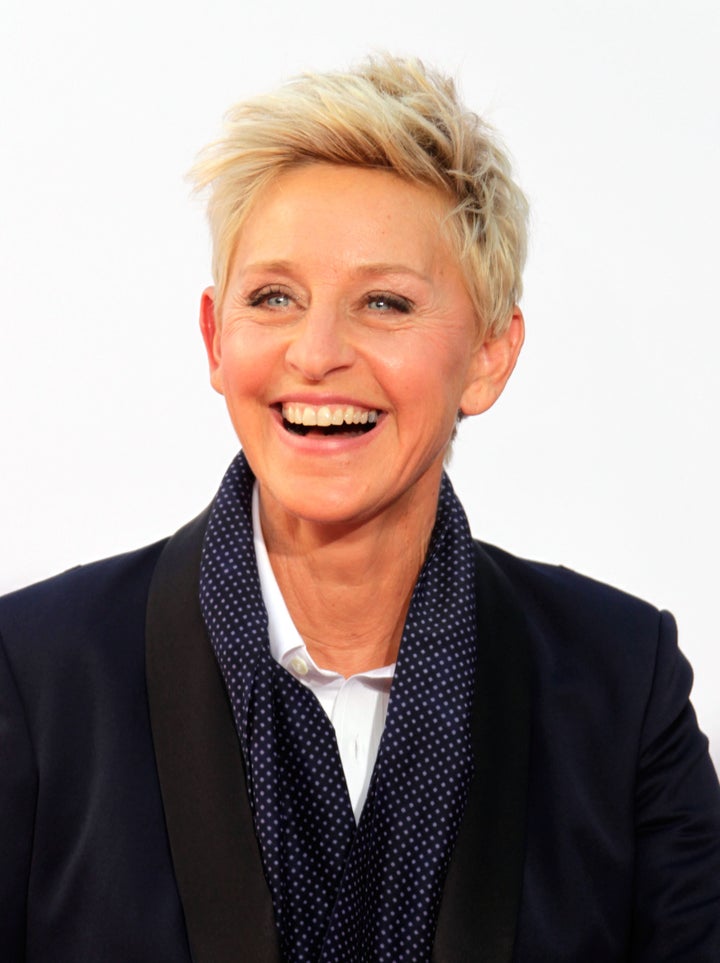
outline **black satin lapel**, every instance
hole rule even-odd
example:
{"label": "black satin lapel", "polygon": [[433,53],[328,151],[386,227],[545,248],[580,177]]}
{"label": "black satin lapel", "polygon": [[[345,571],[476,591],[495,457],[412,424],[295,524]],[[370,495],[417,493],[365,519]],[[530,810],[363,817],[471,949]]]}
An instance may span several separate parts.
{"label": "black satin lapel", "polygon": [[199,561],[207,516],[206,512],[177,533],[164,548],[157,565],[149,595],[146,630],[146,670],[154,744],[174,868],[195,963],[237,963],[241,961],[280,961],[270,895],[264,878],[249,805],[239,744],[224,686],[202,621],[198,598]]}
{"label": "black satin lapel", "polygon": [[520,901],[524,855],[530,732],[530,651],[527,625],[509,583],[480,545],[476,544],[476,577],[479,659],[473,726],[475,773],[466,810],[445,886],[433,954],[434,963],[454,963],[461,960],[476,963],[508,963],[512,957]]}

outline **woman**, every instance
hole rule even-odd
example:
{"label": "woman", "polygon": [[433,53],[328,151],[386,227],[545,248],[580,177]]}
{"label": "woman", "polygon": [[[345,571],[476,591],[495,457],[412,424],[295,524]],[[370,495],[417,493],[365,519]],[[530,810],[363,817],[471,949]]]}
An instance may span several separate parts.
{"label": "woman", "polygon": [[4,655],[0,708],[3,758],[2,959],[36,961],[412,960],[696,961],[720,959],[720,791],[689,701],[690,669],[676,648],[673,619],[638,600],[573,573],[520,560],[473,540],[443,466],[459,417],[483,413],[500,395],[522,347],[521,274],[525,248],[526,203],[488,129],[458,103],[450,82],[414,63],[385,58],[349,74],[304,77],[274,95],[238,106],[194,171],[199,188],[209,188],[215,283],[202,296],[201,323],[213,386],[224,395],[242,448],[209,510],[165,543],[79,569],[6,598],[0,607]]}

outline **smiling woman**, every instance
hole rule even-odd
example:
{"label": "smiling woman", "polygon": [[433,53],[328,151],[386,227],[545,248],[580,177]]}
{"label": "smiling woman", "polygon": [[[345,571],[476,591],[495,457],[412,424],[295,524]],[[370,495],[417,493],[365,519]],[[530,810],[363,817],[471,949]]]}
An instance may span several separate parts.
{"label": "smiling woman", "polygon": [[[239,233],[222,302],[208,289],[203,297],[201,318],[214,387],[225,395],[233,424],[257,479],[263,528],[272,530],[282,576],[297,579],[280,561],[288,555],[312,557],[316,523],[343,525],[348,532],[363,524],[363,538],[382,546],[393,530],[394,520],[414,520],[413,540],[423,556],[433,527],[443,461],[459,414],[477,414],[493,404],[510,374],[522,342],[522,317],[516,307],[502,334],[484,338],[458,259],[444,226],[453,211],[449,198],[436,187],[410,183],[392,172],[318,163],[283,171],[258,193]],[[394,552],[381,550],[375,554],[375,577],[359,590],[374,598],[386,590],[389,601],[398,597],[393,587],[415,584],[418,560],[415,553],[407,559],[408,572]],[[378,643],[376,626],[366,655],[357,639],[352,646],[353,668],[372,666]],[[385,612],[388,657],[399,645],[397,613],[391,604]],[[337,625],[334,637],[345,637],[351,626]],[[324,657],[329,668],[337,668],[331,648]],[[317,615],[327,628],[327,612],[320,606]],[[288,430],[300,421],[303,431]],[[325,430],[309,430],[325,421]]]}
{"label": "smiling woman", "polygon": [[307,76],[230,112],[223,135],[201,155],[194,177],[208,193],[216,282],[202,293],[200,321],[213,387],[224,396],[241,448],[209,509],[167,541],[68,573],[0,600],[0,737],[3,756],[0,943],[6,960],[63,963],[85,958],[117,963],[229,963],[233,961],[528,961],[717,961],[720,957],[720,790],[689,700],[691,670],[677,648],[673,618],[628,595],[569,571],[523,560],[474,540],[443,466],[459,417],[482,414],[500,397],[522,347],[525,323],[519,307],[527,205],[491,132],[458,102],[452,82],[415,62],[386,57],[349,73]]}

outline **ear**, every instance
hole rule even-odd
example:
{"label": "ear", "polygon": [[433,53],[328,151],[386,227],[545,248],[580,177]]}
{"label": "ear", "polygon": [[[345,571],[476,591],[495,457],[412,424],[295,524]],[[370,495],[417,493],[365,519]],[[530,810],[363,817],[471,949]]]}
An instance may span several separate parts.
{"label": "ear", "polygon": [[490,408],[501,394],[514,368],[524,340],[524,318],[517,304],[513,309],[509,325],[503,333],[479,343],[473,353],[466,386],[461,399],[460,409],[465,416],[479,414]]}
{"label": "ear", "polygon": [[220,325],[216,317],[215,292],[214,287],[208,287],[202,292],[200,310],[200,327],[208,358],[211,384],[214,389],[223,395],[224,391],[220,361],[221,357],[221,342]]}

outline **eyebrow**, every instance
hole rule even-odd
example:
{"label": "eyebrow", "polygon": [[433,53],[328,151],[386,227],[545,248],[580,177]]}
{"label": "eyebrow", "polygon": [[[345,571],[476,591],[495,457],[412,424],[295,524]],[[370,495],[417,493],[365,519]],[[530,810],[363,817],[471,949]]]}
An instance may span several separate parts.
{"label": "eyebrow", "polygon": [[[352,273],[361,278],[380,274],[389,275],[409,275],[426,284],[432,284],[431,279],[428,275],[405,264],[388,262],[370,262],[356,266]],[[242,273],[249,273],[267,271],[272,271],[292,273],[295,269],[293,262],[285,260],[271,260],[251,263],[245,266]]]}
{"label": "eyebrow", "polygon": [[362,277],[377,274],[400,275],[410,275],[425,283],[431,283],[431,279],[424,273],[416,270],[404,264],[387,262],[380,262],[364,264],[358,267],[355,273]]}

